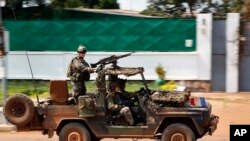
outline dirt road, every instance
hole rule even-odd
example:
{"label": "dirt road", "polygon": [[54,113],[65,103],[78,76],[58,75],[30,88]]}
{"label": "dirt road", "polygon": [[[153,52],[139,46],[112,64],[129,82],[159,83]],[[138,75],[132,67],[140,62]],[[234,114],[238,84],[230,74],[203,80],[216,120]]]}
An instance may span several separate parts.
{"label": "dirt road", "polygon": [[[243,99],[245,98],[239,99],[232,99],[228,98],[222,99],[223,98],[218,99],[214,98],[215,99],[208,99],[209,101],[213,106],[213,113],[219,116],[220,117],[220,121],[218,127],[218,128],[212,136],[207,135],[197,141],[229,141],[229,130],[230,124],[250,124],[250,98],[248,99]],[[48,139],[47,136],[44,136],[39,133],[41,132],[11,132],[13,133],[0,132],[0,141],[58,141],[58,137],[56,136],[55,135],[52,139]],[[104,139],[102,141],[113,141],[116,139]],[[121,141],[131,141],[131,139],[121,139]],[[157,141],[155,140],[143,139],[143,141]],[[141,138],[139,141],[142,140]]]}
{"label": "dirt road", "polygon": [[[50,139],[45,136],[41,135],[40,132],[14,132],[10,133],[0,133],[0,141],[58,141],[58,137],[56,136]],[[229,139],[228,137],[220,136],[205,136],[204,138],[197,140],[200,141],[229,141]],[[140,139],[137,141],[159,141],[161,140],[151,139]],[[100,141],[117,141],[118,139],[104,139]],[[118,140],[121,141],[132,141],[132,139],[120,139]]]}

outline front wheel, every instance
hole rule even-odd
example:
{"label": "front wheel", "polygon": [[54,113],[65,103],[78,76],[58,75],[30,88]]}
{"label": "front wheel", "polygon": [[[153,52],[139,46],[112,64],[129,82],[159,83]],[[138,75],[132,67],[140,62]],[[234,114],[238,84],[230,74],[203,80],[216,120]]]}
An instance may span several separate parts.
{"label": "front wheel", "polygon": [[68,124],[62,128],[62,129],[59,135],[59,141],[91,141],[91,137],[89,131],[82,125],[78,123],[70,123]]}
{"label": "front wheel", "polygon": [[193,132],[190,128],[185,125],[180,123],[176,123],[176,124],[169,125],[168,128],[167,126],[163,132],[161,140],[164,141],[196,141],[196,139]]}

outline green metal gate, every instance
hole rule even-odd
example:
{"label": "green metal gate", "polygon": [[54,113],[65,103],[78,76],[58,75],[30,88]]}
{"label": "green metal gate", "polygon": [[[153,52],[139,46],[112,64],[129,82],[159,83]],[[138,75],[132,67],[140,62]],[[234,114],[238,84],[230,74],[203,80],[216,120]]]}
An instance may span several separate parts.
{"label": "green metal gate", "polygon": [[[5,20],[4,23],[5,28],[10,32],[10,51],[22,51],[26,50],[33,51],[75,51],[78,45],[82,43],[87,46],[89,51],[149,51],[172,52],[188,52],[196,50],[196,23],[195,19],[156,19],[152,18],[152,19],[89,19],[63,20],[55,20],[33,21],[15,21]],[[188,40],[193,43],[187,47],[186,42]]]}

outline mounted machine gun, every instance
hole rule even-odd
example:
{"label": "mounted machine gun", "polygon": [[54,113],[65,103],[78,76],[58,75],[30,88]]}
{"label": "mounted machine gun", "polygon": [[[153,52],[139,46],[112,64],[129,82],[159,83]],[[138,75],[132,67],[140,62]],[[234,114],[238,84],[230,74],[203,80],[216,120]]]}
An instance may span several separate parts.
{"label": "mounted machine gun", "polygon": [[112,64],[114,66],[112,67],[117,67],[117,60],[131,55],[131,54],[135,52],[130,52],[132,53],[128,53],[123,55],[115,56],[117,55],[112,55],[112,56],[101,59],[97,62],[92,64],[90,64],[92,68],[95,68],[99,65],[103,66],[108,64]]}

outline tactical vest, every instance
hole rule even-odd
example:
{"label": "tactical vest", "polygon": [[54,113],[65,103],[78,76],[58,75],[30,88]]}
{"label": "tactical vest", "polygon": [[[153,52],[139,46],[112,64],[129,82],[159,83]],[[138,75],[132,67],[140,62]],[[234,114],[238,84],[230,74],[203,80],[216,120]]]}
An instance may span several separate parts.
{"label": "tactical vest", "polygon": [[[73,66],[72,66],[74,59],[78,59],[76,57],[72,59],[68,67],[67,72],[67,77],[69,77],[71,81],[75,82],[78,81],[86,81],[90,80],[90,73],[86,71],[84,72],[79,71],[81,70],[76,71],[78,70],[74,70]],[[89,66],[86,61],[82,60],[84,61],[80,63],[82,63],[88,67],[89,67]]]}

